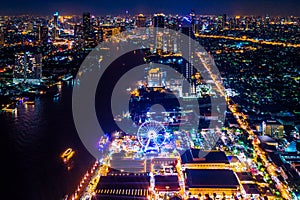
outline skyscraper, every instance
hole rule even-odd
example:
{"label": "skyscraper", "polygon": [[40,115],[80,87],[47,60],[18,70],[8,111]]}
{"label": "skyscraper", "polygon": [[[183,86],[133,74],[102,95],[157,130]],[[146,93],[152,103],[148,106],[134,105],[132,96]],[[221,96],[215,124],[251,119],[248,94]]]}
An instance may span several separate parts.
{"label": "skyscraper", "polygon": [[58,29],[59,31],[58,24],[58,16],[59,16],[58,12],[55,12],[53,15],[53,23],[52,34],[52,38],[55,39],[58,37]]}
{"label": "skyscraper", "polygon": [[83,15],[83,35],[84,39],[86,39],[90,36],[91,30],[91,24],[90,19],[91,21],[90,13],[86,12],[84,12]]}
{"label": "skyscraper", "polygon": [[196,19],[196,15],[194,10],[191,10],[190,17],[191,19],[191,23],[194,24],[195,24]]}
{"label": "skyscraper", "polygon": [[137,16],[136,25],[138,27],[146,27],[146,16],[142,15],[144,14],[140,14]]}
{"label": "skyscraper", "polygon": [[42,54],[33,54],[29,52],[23,52],[21,53],[17,53],[15,56],[15,65],[13,71],[13,81],[16,82],[26,82],[34,84],[39,84],[41,79],[42,71]]}
{"label": "skyscraper", "polygon": [[159,14],[154,14],[153,19],[153,26],[155,27],[164,28],[165,26],[165,15],[161,13],[157,13]]}
{"label": "skyscraper", "polygon": [[227,18],[226,14],[222,14],[224,15],[220,15],[218,16],[217,27],[215,27],[219,30],[224,30],[226,27],[226,18]]}
{"label": "skyscraper", "polygon": [[4,45],[5,43],[5,37],[4,32],[0,30],[0,45]]}
{"label": "skyscraper", "polygon": [[190,19],[192,27],[193,32],[195,32],[196,19],[196,15],[194,10],[192,10],[190,14]]}
{"label": "skyscraper", "polygon": [[40,25],[38,28],[38,41],[43,43],[47,43],[48,37],[48,27],[45,25]]}
{"label": "skyscraper", "polygon": [[54,27],[58,27],[58,16],[59,16],[58,12],[55,12],[53,15],[53,25]]}
{"label": "skyscraper", "polygon": [[160,28],[164,28],[165,26],[165,15],[161,13],[157,13],[159,14],[154,14],[152,21],[153,22],[155,38],[156,41],[154,51],[155,52],[159,54],[162,52],[164,44],[164,35],[161,31],[157,30]]}
{"label": "skyscraper", "polygon": [[82,32],[82,26],[78,24],[77,23],[74,27],[74,38],[76,39],[81,38],[83,33]]}
{"label": "skyscraper", "polygon": [[96,41],[99,42],[103,41],[104,37],[103,39],[103,29],[99,28],[100,29],[94,30],[93,34]]}
{"label": "skyscraper", "polygon": [[[195,35],[193,31],[193,24],[192,15],[190,15],[190,18],[186,17],[183,17],[181,27],[181,33],[182,33],[188,36],[188,44],[185,44],[186,50],[186,55],[184,55],[188,57],[187,63],[186,61],[185,66],[183,70],[184,71],[182,71],[185,77],[190,82],[193,74],[193,67],[194,63],[193,62],[194,52],[192,51],[193,47],[191,45],[193,44],[192,40],[197,38],[195,36]],[[186,93],[194,93],[195,90],[194,85],[188,84],[188,86],[185,82],[183,85],[183,92]]]}
{"label": "skyscraper", "polygon": [[192,61],[193,53],[191,47],[191,40],[196,38],[195,37],[195,36],[192,29],[192,24],[186,23],[184,24],[183,24],[181,28],[181,32],[189,37],[189,44],[187,45],[188,49],[188,55],[187,55],[189,59],[187,63],[186,64],[185,73],[185,77],[189,80],[191,79],[192,73],[193,59]]}
{"label": "skyscraper", "polygon": [[225,29],[226,28],[227,16],[226,14],[223,14],[222,19],[222,29]]}

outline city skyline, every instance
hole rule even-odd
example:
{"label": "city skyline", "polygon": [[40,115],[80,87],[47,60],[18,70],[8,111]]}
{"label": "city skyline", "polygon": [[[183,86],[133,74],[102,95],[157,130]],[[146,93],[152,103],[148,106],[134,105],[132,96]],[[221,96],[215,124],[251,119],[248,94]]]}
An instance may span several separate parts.
{"label": "city skyline", "polygon": [[[157,0],[146,2],[129,1],[116,3],[103,1],[85,6],[70,0],[54,1],[40,4],[35,0],[22,4],[17,0],[2,4],[12,8],[13,12],[26,11],[26,15],[2,16],[0,8],[0,121],[4,171],[8,174],[3,181],[6,199],[29,199],[100,200],[104,199],[177,200],[279,200],[300,199],[300,31],[300,16],[285,15],[291,8],[296,14],[299,3],[292,1],[237,2],[236,0],[186,2],[182,5],[167,0],[159,4]],[[243,15],[242,10],[257,13],[252,15]],[[273,15],[268,11],[278,12],[280,16]],[[36,9],[45,14],[36,15]]]}
{"label": "city skyline", "polygon": [[81,2],[78,0],[74,1],[66,0],[60,1],[42,2],[35,0],[33,0],[26,2],[19,0],[13,0],[2,3],[0,13],[0,15],[20,15],[24,14],[43,15],[51,15],[53,12],[58,11],[63,15],[67,15],[80,14],[88,11],[96,15],[104,15],[108,14],[121,15],[125,14],[132,15],[140,13],[149,14],[159,12],[174,14],[181,14],[188,13],[193,9],[197,14],[210,15],[218,14],[241,15],[266,15],[279,16],[277,15],[287,16],[291,15],[298,16],[300,15],[300,1],[292,0],[282,1],[284,0],[262,1],[256,0],[249,2],[240,2],[236,0],[229,0],[223,1],[219,0],[209,1],[197,1],[199,2],[187,1],[175,4],[169,0],[161,2],[157,0],[146,2],[140,2],[136,0],[127,2],[125,1],[118,1],[114,3],[110,1],[97,1],[93,0],[88,2]]}

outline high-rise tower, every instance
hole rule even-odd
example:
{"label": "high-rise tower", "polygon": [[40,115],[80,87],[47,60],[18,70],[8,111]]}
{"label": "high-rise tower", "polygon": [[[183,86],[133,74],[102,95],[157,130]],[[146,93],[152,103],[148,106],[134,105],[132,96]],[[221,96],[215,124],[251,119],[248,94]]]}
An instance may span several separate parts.
{"label": "high-rise tower", "polygon": [[83,35],[86,40],[90,35],[91,31],[91,17],[89,12],[84,12],[83,15]]}
{"label": "high-rise tower", "polygon": [[161,13],[157,13],[159,14],[154,14],[153,19],[153,25],[154,27],[163,28],[165,27],[165,15]]}
{"label": "high-rise tower", "polygon": [[34,84],[39,84],[41,79],[42,73],[42,54],[33,54],[29,52],[23,52],[21,53],[17,53],[15,56],[15,65],[13,71],[13,81],[16,82],[26,82]]}

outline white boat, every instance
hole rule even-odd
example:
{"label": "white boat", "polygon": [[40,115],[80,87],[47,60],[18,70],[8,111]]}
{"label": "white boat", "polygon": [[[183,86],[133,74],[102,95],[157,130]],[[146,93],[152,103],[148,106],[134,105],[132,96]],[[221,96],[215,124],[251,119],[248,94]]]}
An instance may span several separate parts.
{"label": "white boat", "polygon": [[8,105],[1,110],[5,112],[9,112],[13,113],[17,111],[17,107],[14,105]]}
{"label": "white boat", "polygon": [[53,95],[54,98],[58,98],[60,95],[60,93],[57,93]]}
{"label": "white boat", "polygon": [[67,74],[63,76],[62,79],[63,81],[67,81],[73,78],[73,75],[69,74]]}
{"label": "white boat", "polygon": [[29,105],[34,105],[35,103],[35,101],[33,100],[27,100],[29,101],[25,101],[24,104]]}
{"label": "white boat", "polygon": [[67,148],[61,155],[61,157],[64,163],[66,163],[74,156],[75,152],[72,148]]}

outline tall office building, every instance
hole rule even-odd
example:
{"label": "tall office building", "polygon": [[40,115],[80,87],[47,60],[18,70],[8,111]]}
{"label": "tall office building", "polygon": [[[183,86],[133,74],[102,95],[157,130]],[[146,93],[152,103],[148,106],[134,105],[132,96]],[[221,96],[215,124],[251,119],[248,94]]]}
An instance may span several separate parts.
{"label": "tall office building", "polygon": [[4,45],[5,43],[5,31],[6,27],[5,25],[5,21],[4,17],[0,16],[0,45]]}
{"label": "tall office building", "polygon": [[192,27],[192,31],[195,32],[196,26],[196,15],[194,10],[192,10],[190,14],[190,22]]}
{"label": "tall office building", "polygon": [[58,16],[59,16],[58,12],[55,12],[53,15],[53,25],[54,27],[58,27]]}
{"label": "tall office building", "polygon": [[22,53],[17,53],[15,56],[15,65],[13,71],[13,81],[16,82],[26,82],[34,84],[39,84],[41,79],[42,73],[42,54],[33,54],[28,52]]}
{"label": "tall office building", "polygon": [[240,24],[241,20],[241,17],[239,16],[235,16],[235,28],[238,28]]}
{"label": "tall office building", "polygon": [[86,40],[90,35],[91,31],[91,18],[90,13],[86,12],[84,12],[83,15],[83,27],[82,25],[83,31],[83,35]]}
{"label": "tall office building", "polygon": [[275,139],[279,139],[283,137],[284,137],[284,127],[281,123],[276,120],[267,120],[262,122],[262,134],[270,136]]}
{"label": "tall office building", "polygon": [[78,24],[77,23],[74,27],[74,38],[81,38],[83,34],[82,31],[82,26]]}
{"label": "tall office building", "polygon": [[58,23],[58,16],[59,16],[58,12],[55,12],[53,15],[53,22],[52,35],[52,39],[56,39],[58,36],[58,30],[59,32]]}
{"label": "tall office building", "polygon": [[102,42],[104,38],[103,37],[103,29],[99,28],[93,31],[93,35],[96,41],[98,42]]}
{"label": "tall office building", "polygon": [[196,19],[196,15],[194,10],[191,10],[190,16],[191,20],[191,24],[195,24]]}
{"label": "tall office building", "polygon": [[193,62],[193,54],[191,44],[192,44],[191,40],[196,38],[192,30],[192,26],[187,24],[187,25],[181,27],[181,32],[189,37],[189,44],[187,45],[188,49],[188,57],[189,59],[187,64],[186,62],[185,77],[189,80],[190,80],[193,72],[192,70]]}
{"label": "tall office building", "polygon": [[232,19],[231,17],[229,20],[229,29],[231,30],[235,28],[234,21],[233,17]]}
{"label": "tall office building", "polygon": [[136,26],[139,27],[146,27],[146,16],[142,15],[144,14],[139,14],[137,17],[136,22]]}
{"label": "tall office building", "polygon": [[154,14],[153,19],[152,17],[152,21],[154,28],[154,33],[156,42],[155,45],[154,52],[155,52],[159,54],[163,51],[163,47],[165,42],[164,41],[164,36],[163,32],[159,31],[158,28],[164,28],[165,26],[165,15],[161,13],[157,13],[159,14]]}
{"label": "tall office building", "polygon": [[153,25],[154,27],[163,28],[165,27],[165,15],[161,13],[157,14],[154,14],[153,19]]}
{"label": "tall office building", "polygon": [[227,16],[228,15],[224,14],[222,16],[222,29],[225,29],[226,28]]}
{"label": "tall office building", "polygon": [[[182,72],[187,80],[190,82],[193,74],[194,59],[193,45],[192,39],[196,39],[193,29],[193,25],[192,23],[193,21],[190,15],[189,19],[188,17],[184,17],[182,20],[181,25],[181,33],[182,33],[188,36],[188,44],[184,44],[186,49],[185,54],[187,55],[185,55],[188,59]],[[195,85],[191,85],[191,81],[187,86],[186,81],[183,85],[183,91],[186,95],[187,93],[190,94],[195,93]]]}
{"label": "tall office building", "polygon": [[42,25],[38,26],[38,41],[43,43],[47,43],[48,39],[48,27],[45,25]]}
{"label": "tall office building", "polygon": [[249,17],[246,17],[245,22],[245,30],[249,30],[249,25],[251,21]]}
{"label": "tall office building", "polygon": [[226,18],[227,18],[226,14],[222,14],[224,15],[220,15],[218,16],[217,27],[218,30],[224,30],[226,27]]}
{"label": "tall office building", "polygon": [[0,45],[4,45],[5,43],[5,37],[4,32],[0,30]]}
{"label": "tall office building", "polygon": [[58,28],[54,27],[52,28],[52,32],[51,36],[53,40],[57,39],[59,34],[58,32]]}

